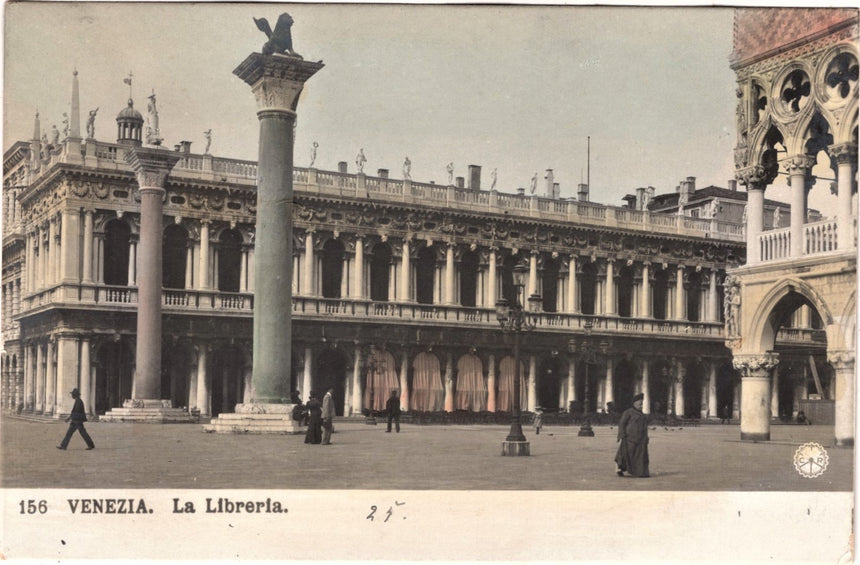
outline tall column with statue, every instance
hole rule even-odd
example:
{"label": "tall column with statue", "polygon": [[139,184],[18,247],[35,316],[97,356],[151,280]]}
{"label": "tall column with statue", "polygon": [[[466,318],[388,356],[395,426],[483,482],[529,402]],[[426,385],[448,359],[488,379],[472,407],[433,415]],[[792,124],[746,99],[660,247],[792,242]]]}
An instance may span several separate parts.
{"label": "tall column with statue", "polygon": [[260,124],[255,249],[255,274],[253,332],[253,367],[250,402],[236,406],[236,415],[224,414],[207,429],[226,432],[279,433],[296,431],[295,424],[290,417],[292,332],[291,327],[292,301],[292,222],[294,129],[298,99],[306,81],[323,67],[323,63],[306,61],[293,50],[291,34],[292,18],[286,12],[279,17],[273,31],[265,18],[254,20],[257,26],[268,38],[259,53],[252,53],[234,70],[235,74],[249,85],[256,99]]}

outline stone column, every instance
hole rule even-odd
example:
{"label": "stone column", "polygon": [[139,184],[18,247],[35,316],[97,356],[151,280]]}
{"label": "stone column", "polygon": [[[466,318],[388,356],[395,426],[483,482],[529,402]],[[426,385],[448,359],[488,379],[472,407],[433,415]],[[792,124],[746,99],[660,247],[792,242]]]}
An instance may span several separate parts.
{"label": "stone column", "polygon": [[778,361],[778,353],[759,353],[757,354],[735,354],[733,358],[733,366],[742,373],[740,406],[741,426],[741,440],[766,441],[770,439],[770,424],[771,374]]}
{"label": "stone column", "polygon": [[529,274],[527,292],[525,297],[523,306],[527,307],[526,300],[527,302],[528,297],[538,294],[537,260],[539,255],[539,251],[531,250],[529,257]]}
{"label": "stone column", "polygon": [[307,228],[305,234],[305,252],[302,273],[302,283],[299,291],[306,296],[313,296],[316,294],[314,284],[314,266],[315,262],[314,247],[314,232],[313,228]]}
{"label": "stone column", "polygon": [[84,227],[83,246],[82,269],[81,279],[83,284],[92,284],[93,280],[93,236],[93,210],[88,209],[84,211]]}
{"label": "stone column", "polygon": [[717,362],[712,360],[709,364],[708,393],[708,417],[713,418],[719,416],[719,409],[717,403],[717,382],[716,384],[717,376]]}
{"label": "stone column", "polygon": [[717,289],[716,279],[717,275],[716,269],[711,269],[709,278],[708,299],[708,311],[706,321],[711,322],[717,322],[719,319],[719,311]]}
{"label": "stone column", "polygon": [[198,282],[197,287],[201,290],[208,290],[210,286],[209,272],[210,248],[209,226],[211,222],[208,220],[201,220],[200,225],[199,262]]}
{"label": "stone column", "polygon": [[527,405],[529,411],[534,412],[537,407],[537,396],[536,392],[537,388],[537,374],[536,355],[529,355],[529,371],[527,385]]}
{"label": "stone column", "polygon": [[63,283],[76,283],[82,279],[79,272],[80,258],[80,249],[79,245],[80,231],[80,214],[78,210],[64,210],[62,214],[62,218],[60,238],[62,243],[62,251],[59,258],[60,262],[60,276]]}
{"label": "stone column", "polygon": [[606,370],[605,385],[606,389],[605,396],[605,403],[614,402],[614,361],[611,357],[607,357],[606,362]]}
{"label": "stone column", "polygon": [[95,269],[96,280],[98,284],[104,284],[105,242],[105,235],[102,231],[102,233],[95,234],[95,249],[94,258],[96,262],[94,267]]}
{"label": "stone column", "polygon": [[847,351],[828,351],[828,361],[834,369],[834,378],[835,382],[834,391],[835,407],[834,442],[836,446],[847,447],[852,447],[854,443],[855,415],[855,376],[854,372],[855,364],[855,352]]}
{"label": "stone column", "polygon": [[85,408],[91,411],[92,409],[86,402],[88,397],[84,395],[82,385],[85,378],[82,374],[79,381],[78,373],[81,362],[79,355],[80,342],[78,338],[61,336],[57,338],[56,347],[57,365],[56,369],[55,402],[55,414],[65,415],[71,412],[71,406],[67,401],[70,397],[70,393],[73,388],[79,388],[81,396],[85,403]]}
{"label": "stone column", "polygon": [[837,162],[837,198],[838,202],[837,211],[837,245],[840,250],[850,249],[854,248],[855,230],[853,223],[853,218],[852,195],[854,187],[855,169],[857,161],[857,145],[853,143],[844,143],[828,147],[829,155]]}
{"label": "stone column", "polygon": [[613,316],[617,315],[616,300],[616,286],[614,268],[615,258],[606,258],[606,280],[605,305],[604,312],[609,316]]}
{"label": "stone column", "polygon": [[138,274],[138,241],[136,235],[132,234],[129,241],[129,256],[127,282],[128,286],[134,286],[137,284]]}
{"label": "stone column", "polygon": [[642,377],[642,383],[643,403],[642,411],[647,414],[651,412],[651,403],[649,379],[649,364],[647,359],[642,361],[641,365]]}
{"label": "stone column", "polygon": [[126,159],[135,173],[138,183],[141,202],[139,262],[137,334],[136,347],[136,369],[133,386],[133,398],[143,400],[161,400],[161,356],[162,322],[161,318],[163,213],[162,205],[165,194],[164,185],[170,170],[179,159],[178,154],[166,150],[135,147],[127,152]]}
{"label": "stone column", "polygon": [[569,262],[569,270],[568,279],[566,312],[570,313],[574,313],[578,312],[576,296],[577,298],[576,263],[576,256],[571,255]]}
{"label": "stone column", "polygon": [[255,245],[255,305],[253,321],[253,404],[284,404],[289,402],[292,330],[292,250],[293,146],[298,98],[306,81],[322,67],[322,63],[307,61],[297,57],[278,54],[268,55],[252,53],[233,72],[250,86],[257,102],[260,125],[257,206]]}
{"label": "stone column", "polygon": [[446,355],[446,363],[444,381],[444,408],[446,412],[454,412],[454,406],[453,373],[454,370],[452,353],[448,352]]}
{"label": "stone column", "polygon": [[54,361],[54,350],[55,340],[53,337],[48,340],[46,347],[46,373],[45,396],[45,403],[43,412],[46,416],[54,413],[54,408],[56,404],[56,386],[57,378]]}
{"label": "stone column", "polygon": [[34,411],[40,413],[44,411],[45,407],[45,377],[43,345],[37,341],[36,346],[36,366],[35,370],[36,374],[35,383],[35,394]]}
{"label": "stone column", "polygon": [[577,395],[577,382],[576,359],[572,356],[570,356],[568,364],[568,375],[567,384],[568,388],[567,395],[567,406],[564,407],[565,412],[570,410],[570,402],[578,400]]}
{"label": "stone column", "polygon": [[455,245],[453,242],[449,242],[446,247],[445,289],[444,303],[447,305],[454,305],[458,303],[454,295],[455,284],[454,269],[454,251]]}
{"label": "stone column", "polygon": [[487,306],[491,308],[495,308],[497,297],[497,254],[497,248],[493,246],[489,247],[488,266]]}
{"label": "stone column", "polygon": [[304,353],[303,374],[302,381],[301,394],[303,399],[307,400],[313,387],[312,382],[313,350],[310,346],[305,346]]}
{"label": "stone column", "polygon": [[496,412],[496,404],[497,400],[496,387],[496,369],[495,356],[492,354],[488,354],[488,375],[487,379],[488,399],[488,403],[487,410],[490,412]]}
{"label": "stone column", "polygon": [[675,397],[675,416],[684,417],[685,413],[685,406],[684,387],[686,379],[686,368],[681,360],[682,359],[676,359],[676,377],[674,381]]}
{"label": "stone column", "polygon": [[209,395],[207,369],[208,345],[202,341],[197,343],[196,347],[197,355],[197,377],[196,400],[196,406],[202,416],[208,416],[211,414],[209,404]]}
{"label": "stone column", "polygon": [[771,418],[775,420],[778,419],[779,413],[779,366],[777,365],[773,370],[772,375],[772,379],[770,403],[770,412]]}
{"label": "stone column", "polygon": [[355,255],[354,282],[351,289],[351,298],[356,299],[364,299],[364,240],[359,236],[357,236],[355,242]]}
{"label": "stone column", "polygon": [[794,258],[803,257],[805,249],[805,242],[804,225],[806,221],[807,205],[807,196],[811,183],[811,170],[816,158],[806,155],[796,155],[783,161],[783,165],[788,173],[791,187],[790,232],[790,256]]}
{"label": "stone column", "polygon": [[46,251],[45,258],[45,275],[44,279],[46,288],[51,286],[58,280],[56,264],[57,252],[56,246],[59,235],[58,230],[58,222],[56,216],[52,216],[49,221],[48,228]]}
{"label": "stone column", "polygon": [[686,296],[683,282],[684,268],[682,265],[678,265],[676,272],[675,295],[675,300],[674,315],[673,319],[678,320],[685,320],[686,318],[685,314]]}
{"label": "stone column", "polygon": [[32,273],[34,262],[34,246],[33,235],[27,232],[25,240],[25,256],[26,260],[24,266],[24,290],[25,294],[29,293],[32,289],[33,277]]}
{"label": "stone column", "polygon": [[759,237],[763,230],[764,198],[764,192],[767,185],[773,180],[769,173],[761,166],[754,166],[737,171],[736,177],[740,183],[746,187],[748,195],[746,209],[746,237],[747,265],[755,264],[761,262],[761,253]]}
{"label": "stone column", "polygon": [[33,369],[34,353],[32,344],[26,344],[24,350],[24,410],[32,413],[35,400],[35,373]]}
{"label": "stone column", "polygon": [[410,297],[409,293],[411,273],[410,254],[410,244],[408,238],[404,238],[402,244],[402,253],[400,279],[400,283],[397,287],[398,293],[397,301],[405,302],[409,301]]}
{"label": "stone column", "polygon": [[360,415],[361,413],[362,400],[361,379],[362,354],[360,345],[356,342],[355,346],[352,390],[351,415]]}
{"label": "stone column", "polygon": [[403,350],[400,375],[400,405],[402,410],[409,411],[409,399],[408,376],[408,370],[409,358],[408,351]]}

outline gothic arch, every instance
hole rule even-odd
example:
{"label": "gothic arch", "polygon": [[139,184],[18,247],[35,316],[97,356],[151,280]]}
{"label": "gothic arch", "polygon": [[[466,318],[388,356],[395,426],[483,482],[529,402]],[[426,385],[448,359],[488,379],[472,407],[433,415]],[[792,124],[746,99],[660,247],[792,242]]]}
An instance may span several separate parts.
{"label": "gothic arch", "polygon": [[778,304],[793,293],[797,295],[797,307],[807,301],[817,311],[826,327],[833,325],[833,317],[825,302],[817,291],[807,282],[793,278],[786,278],[777,282],[759,301],[758,306],[752,315],[752,323],[749,327],[749,338],[747,350],[761,352],[773,350],[777,331],[779,327],[779,321],[776,317]]}

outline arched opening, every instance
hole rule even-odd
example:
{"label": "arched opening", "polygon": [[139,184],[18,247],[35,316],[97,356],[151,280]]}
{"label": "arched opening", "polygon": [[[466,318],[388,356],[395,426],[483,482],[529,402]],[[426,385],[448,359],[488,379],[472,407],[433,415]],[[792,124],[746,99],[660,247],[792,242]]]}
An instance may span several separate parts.
{"label": "arched opening", "polygon": [[321,255],[322,295],[325,298],[331,298],[336,299],[342,297],[343,265],[345,247],[341,241],[334,239],[329,239],[324,243]]}
{"label": "arched opening", "polygon": [[218,289],[223,292],[240,292],[240,287],[241,266],[242,258],[242,236],[237,230],[224,230],[219,237],[218,260]]}
{"label": "arched opening", "polygon": [[431,246],[426,246],[418,250],[416,263],[415,267],[416,271],[416,280],[415,284],[416,292],[416,301],[420,304],[434,304],[434,299],[436,260],[436,250]]}
{"label": "arched opening", "polygon": [[702,317],[701,306],[702,308],[702,288],[703,280],[700,272],[696,272],[695,268],[688,267],[685,272],[684,281],[686,300],[686,319],[689,321],[701,321]]}
{"label": "arched opening", "polygon": [[558,291],[560,266],[558,260],[548,257],[544,259],[541,278],[542,284],[542,307],[544,312],[558,312]]}
{"label": "arched opening", "polygon": [[653,318],[665,321],[668,317],[668,307],[669,275],[666,269],[655,269],[654,273],[652,303]]}
{"label": "arched opening", "polygon": [[442,411],[444,407],[444,390],[442,384],[440,363],[437,356],[428,352],[420,352],[413,361],[413,365],[410,408],[417,411]]}
{"label": "arched opening", "polygon": [[132,390],[132,375],[134,360],[133,350],[118,335],[116,340],[105,343],[99,347],[95,356],[95,401],[93,409],[97,414],[103,414],[113,408],[121,407],[124,400],[131,398]]}
{"label": "arched opening", "polygon": [[578,272],[580,295],[580,310],[582,314],[591,315],[595,315],[595,307],[597,295],[597,269],[594,263],[588,262],[581,265]]}
{"label": "arched opening", "polygon": [[333,397],[335,404],[336,415],[342,416],[344,412],[349,363],[346,355],[342,350],[335,348],[328,348],[320,352],[317,364],[317,371],[312,388],[317,391],[321,399],[327,389],[334,388]]}
{"label": "arched opening", "polygon": [[164,228],[162,247],[162,286],[167,289],[185,289],[186,273],[188,233],[182,226],[173,224]]}
{"label": "arched opening", "polygon": [[479,258],[477,253],[472,251],[464,251],[461,257],[460,266],[460,304],[465,307],[476,307],[477,285],[479,266]]}
{"label": "arched opening", "polygon": [[509,304],[513,304],[519,299],[516,295],[516,291],[514,287],[513,273],[515,268],[521,262],[525,260],[521,253],[506,256],[502,262],[499,272],[499,276],[501,283],[501,297],[505,299]]}
{"label": "arched opening", "polygon": [[104,281],[106,285],[125,286],[129,284],[128,277],[130,237],[131,231],[129,226],[121,220],[114,219],[108,222],[105,229],[104,270]]}
{"label": "arched opening", "polygon": [[689,418],[700,418],[703,405],[703,393],[706,392],[707,375],[703,364],[699,362],[691,362],[686,365],[686,374],[683,383],[684,407],[683,414],[677,415]]}
{"label": "arched opening", "polygon": [[[498,390],[497,405],[497,411],[506,412],[512,412],[514,404],[514,392],[515,370],[516,364],[513,356],[506,356],[500,360],[499,369]],[[527,405],[526,368],[523,362],[520,360],[520,406],[521,410]]]}
{"label": "arched opening", "polygon": [[180,342],[174,344],[171,339],[163,340],[162,350],[161,393],[162,399],[170,399],[173,407],[180,407],[187,408],[189,401],[189,392],[190,364],[191,354],[188,345]]}
{"label": "arched opening", "polygon": [[577,362],[576,373],[577,377],[576,382],[576,398],[580,399],[579,404],[573,411],[593,413],[598,412],[604,408],[601,398],[601,381],[605,374],[605,360],[598,357],[589,362],[585,360],[581,359]]}
{"label": "arched opening", "polygon": [[718,367],[716,379],[716,399],[718,415],[722,419],[731,419],[735,412],[735,407],[741,400],[734,395],[738,388],[740,381],[740,376],[730,363],[724,363]]}
{"label": "arched opening", "polygon": [[392,255],[390,247],[385,243],[378,243],[373,246],[371,253],[370,266],[370,298],[374,301],[389,301],[389,296],[390,270]]}
{"label": "arched opening", "polygon": [[244,353],[240,347],[228,345],[216,350],[208,370],[212,374],[211,387],[211,416],[215,417],[222,413],[234,412],[236,404],[244,402],[244,374],[246,363]]}
{"label": "arched opening", "polygon": [[562,378],[562,364],[560,359],[556,356],[551,356],[544,359],[540,367],[537,384],[537,404],[543,411],[554,412],[559,410]]}
{"label": "arched opening", "polygon": [[667,361],[657,361],[651,365],[651,370],[649,374],[649,391],[651,406],[651,413],[663,415],[668,415],[670,408],[670,397],[672,386],[674,382],[674,374]]}
{"label": "arched opening", "polygon": [[626,359],[622,359],[616,365],[614,369],[613,380],[614,389],[613,391],[615,411],[620,413],[628,408],[632,407],[637,378],[637,368],[633,361]]}
{"label": "arched opening", "polygon": [[487,407],[487,392],[483,377],[483,370],[481,360],[473,354],[462,355],[456,366],[456,389],[454,397],[454,405],[456,410],[466,410],[476,412],[485,411]]}
{"label": "arched opening", "polygon": [[621,317],[631,317],[632,315],[634,292],[634,267],[626,265],[620,268],[617,277],[617,287],[618,315]]}
{"label": "arched opening", "polygon": [[383,411],[392,390],[400,390],[396,363],[394,357],[390,352],[374,348],[369,356],[365,369],[365,385],[363,399],[363,408],[377,412]]}

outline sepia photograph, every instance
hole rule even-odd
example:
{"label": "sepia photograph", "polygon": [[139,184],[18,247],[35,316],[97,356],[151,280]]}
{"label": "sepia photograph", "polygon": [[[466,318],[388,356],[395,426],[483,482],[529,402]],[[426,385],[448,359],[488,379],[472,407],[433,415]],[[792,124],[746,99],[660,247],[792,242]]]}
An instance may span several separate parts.
{"label": "sepia photograph", "polygon": [[49,563],[91,560],[198,561],[458,561],[649,563],[853,563],[856,403],[859,9],[853,6],[680,6],[487,4],[80,2],[6,2],[3,34],[2,345],[0,392],[0,560]]}

